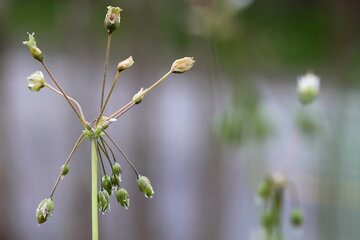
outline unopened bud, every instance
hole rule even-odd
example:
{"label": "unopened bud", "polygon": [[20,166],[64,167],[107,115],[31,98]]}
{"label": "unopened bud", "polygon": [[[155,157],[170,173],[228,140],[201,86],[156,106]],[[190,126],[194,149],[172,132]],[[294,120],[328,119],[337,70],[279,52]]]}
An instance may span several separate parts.
{"label": "unopened bud", "polygon": [[132,66],[134,63],[132,56],[131,56],[126,59],[118,63],[117,68],[119,72],[120,72]]}
{"label": "unopened bud", "polygon": [[27,41],[23,41],[23,44],[28,46],[31,54],[36,60],[40,61],[44,60],[43,59],[42,51],[37,47],[36,41],[34,37],[34,33],[31,33],[33,34],[28,33],[29,37],[29,40]]}
{"label": "unopened bud", "polygon": [[133,102],[134,100],[136,105],[137,104],[141,103],[142,100],[144,96],[143,93],[147,90],[143,90],[143,88],[141,88],[141,90],[133,96]]}
{"label": "unopened bud", "polygon": [[307,74],[298,78],[297,90],[300,102],[305,105],[310,103],[313,102],[318,95],[320,88],[320,78],[314,74],[310,73],[307,73]]}
{"label": "unopened bud", "polygon": [[112,170],[115,175],[119,175],[122,174],[122,170],[121,165],[117,162],[112,165]]}
{"label": "unopened bud", "polygon": [[53,212],[54,208],[54,203],[51,198],[47,198],[43,200],[42,200],[38,206],[38,207],[36,210],[36,217],[39,224],[41,224],[47,221],[48,217],[50,217]]}
{"label": "unopened bud", "polygon": [[97,196],[98,202],[98,207],[100,211],[104,212],[108,209],[110,202],[110,197],[107,191],[106,190],[103,190],[99,191]]}
{"label": "unopened bud", "polygon": [[119,27],[121,18],[120,17],[120,12],[123,10],[118,7],[107,6],[107,13],[105,17],[104,24],[109,33],[111,33],[117,29]]}
{"label": "unopened bud", "polygon": [[116,198],[120,205],[126,208],[126,210],[129,206],[130,198],[129,200],[129,195],[126,189],[122,188],[120,188],[116,193]]}
{"label": "unopened bud", "polygon": [[138,180],[137,178],[137,183],[140,190],[140,191],[144,193],[147,198],[149,197],[152,198],[154,194],[154,191],[150,181],[147,177],[143,176],[139,176]]}
{"label": "unopened bud", "polygon": [[300,227],[302,225],[303,221],[303,215],[301,210],[297,208],[296,208],[292,210],[290,218],[291,222],[291,224],[295,227]]}
{"label": "unopened bud", "polygon": [[40,71],[36,71],[27,78],[28,84],[28,88],[32,91],[40,91],[45,85],[45,79],[43,73]]}
{"label": "unopened bud", "polygon": [[69,164],[65,165],[65,164],[61,166],[61,176],[66,176],[70,170],[70,168]]}
{"label": "unopened bud", "polygon": [[102,177],[101,183],[103,188],[107,191],[110,196],[112,192],[112,189],[111,178],[108,176],[106,175]]}
{"label": "unopened bud", "polygon": [[185,57],[183,58],[175,60],[171,67],[171,71],[174,73],[183,73],[191,69],[193,66],[195,62],[194,58],[192,57]]}

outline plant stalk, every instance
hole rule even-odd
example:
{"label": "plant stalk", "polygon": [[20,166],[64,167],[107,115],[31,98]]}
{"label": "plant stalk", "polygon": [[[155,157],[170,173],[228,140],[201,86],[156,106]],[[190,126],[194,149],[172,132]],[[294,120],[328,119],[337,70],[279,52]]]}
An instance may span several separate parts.
{"label": "plant stalk", "polygon": [[98,215],[97,196],[98,188],[97,184],[98,172],[98,161],[96,147],[96,139],[92,139],[91,142],[91,166],[92,172],[91,176],[92,188],[91,194],[92,198],[92,240],[98,240]]}

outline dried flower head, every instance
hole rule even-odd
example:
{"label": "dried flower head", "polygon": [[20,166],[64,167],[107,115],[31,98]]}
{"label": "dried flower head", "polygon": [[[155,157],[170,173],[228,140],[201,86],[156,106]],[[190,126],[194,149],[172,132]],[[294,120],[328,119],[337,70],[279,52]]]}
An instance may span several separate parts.
{"label": "dried flower head", "polygon": [[298,78],[297,90],[300,102],[305,105],[310,103],[314,101],[318,94],[320,89],[320,78],[314,74],[312,73],[306,73],[308,74],[302,76]]}
{"label": "dried flower head", "polygon": [[32,91],[40,91],[45,85],[45,79],[43,73],[40,71],[36,71],[27,78],[28,84],[28,88]]}
{"label": "dried flower head", "polygon": [[173,73],[183,73],[191,69],[193,66],[195,62],[194,58],[192,57],[183,57],[183,58],[175,60],[173,64],[172,65],[171,69]]}
{"label": "dried flower head", "polygon": [[44,60],[43,59],[42,51],[37,47],[36,41],[34,37],[34,34],[36,33],[29,34],[31,33],[28,33],[29,39],[28,41],[23,41],[23,44],[28,46],[31,54],[36,60],[40,61]]}
{"label": "dried flower head", "polygon": [[111,33],[117,29],[119,27],[121,18],[120,15],[120,14],[122,10],[118,7],[107,6],[107,13],[104,20],[104,24],[107,29],[109,33]]}
{"label": "dried flower head", "polygon": [[117,68],[119,72],[120,72],[132,66],[134,63],[132,56],[131,56],[126,59],[118,63]]}

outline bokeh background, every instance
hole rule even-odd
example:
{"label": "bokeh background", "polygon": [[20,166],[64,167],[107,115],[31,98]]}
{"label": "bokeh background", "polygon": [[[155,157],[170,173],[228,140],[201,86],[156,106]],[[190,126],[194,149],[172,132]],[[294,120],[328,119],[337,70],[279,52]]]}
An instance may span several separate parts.
{"label": "bokeh background", "polygon": [[[360,2],[353,0],[172,0],[145,1],[137,0],[107,1],[65,0],[61,1],[39,0],[0,0],[0,153],[0,239],[91,239],[90,187],[90,144],[83,144],[72,160],[70,173],[61,183],[55,194],[55,213],[44,225],[37,226],[35,210],[39,202],[49,194],[60,168],[82,128],[64,99],[45,89],[38,93],[30,92],[26,86],[26,77],[42,66],[31,57],[23,42],[27,37],[26,32],[36,32],[37,40],[49,66],[68,94],[76,98],[82,105],[88,119],[94,118],[98,110],[106,37],[103,22],[107,4],[123,8],[121,28],[114,33],[110,61],[109,79],[114,75],[116,63],[132,54],[137,64],[123,73],[107,111],[107,115],[122,106],[142,87],[147,87],[167,71],[174,59],[185,56],[194,56],[197,61],[195,67],[186,74],[172,76],[147,96],[142,103],[122,117],[109,131],[142,173],[150,178],[155,190],[155,197],[149,201],[138,191],[132,170],[122,161],[124,173],[123,184],[129,191],[131,198],[130,208],[125,210],[112,198],[111,211],[100,217],[100,239],[212,240],[257,239],[261,209],[256,198],[256,188],[265,175],[282,172],[299,189],[300,207],[304,210],[305,220],[302,230],[294,230],[287,219],[290,209],[289,196],[286,195],[283,225],[286,239],[329,240],[357,240],[360,233],[360,164],[359,157],[360,115],[359,106],[360,27]],[[311,106],[301,107],[296,94],[296,78],[309,70],[321,77],[321,94]]]}

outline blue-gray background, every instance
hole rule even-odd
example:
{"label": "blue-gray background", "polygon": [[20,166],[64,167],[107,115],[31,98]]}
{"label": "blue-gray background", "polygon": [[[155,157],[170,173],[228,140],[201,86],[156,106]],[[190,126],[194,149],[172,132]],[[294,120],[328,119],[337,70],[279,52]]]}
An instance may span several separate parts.
{"label": "blue-gray background", "polygon": [[[257,185],[267,173],[281,172],[298,187],[301,206],[306,217],[302,230],[293,230],[287,220],[290,209],[289,196],[286,195],[283,225],[287,239],[330,240],[350,240],[358,238],[360,217],[359,106],[359,75],[360,55],[359,2],[352,0],[254,0],[165,0],[149,1],[139,0],[105,1],[66,0],[62,1],[36,0],[0,0],[0,153],[0,239],[91,239],[90,193],[90,143],[83,144],[72,160],[70,173],[60,185],[55,195],[55,212],[48,222],[38,228],[35,217],[35,210],[39,202],[49,194],[59,169],[82,129],[64,99],[45,89],[38,93],[30,92],[26,86],[26,77],[42,67],[29,54],[27,48],[20,43],[27,38],[26,32],[36,32],[37,40],[49,66],[68,94],[76,98],[82,104],[87,118],[94,118],[98,110],[106,36],[102,21],[108,4],[123,7],[121,27],[113,35],[109,72],[109,79],[114,75],[116,63],[132,54],[136,64],[122,75],[106,113],[111,113],[123,105],[142,87],[147,87],[167,71],[174,59],[185,56],[194,56],[197,61],[195,67],[186,74],[172,76],[147,96],[142,103],[123,116],[109,131],[144,175],[148,176],[154,185],[155,197],[149,201],[137,190],[134,173],[123,161],[123,184],[130,191],[131,207],[126,211],[112,198],[111,211],[100,217],[100,239],[213,240],[256,239],[261,209],[255,197]],[[304,108],[298,102],[296,94],[296,77],[311,71],[321,76],[321,94],[315,103]]]}

